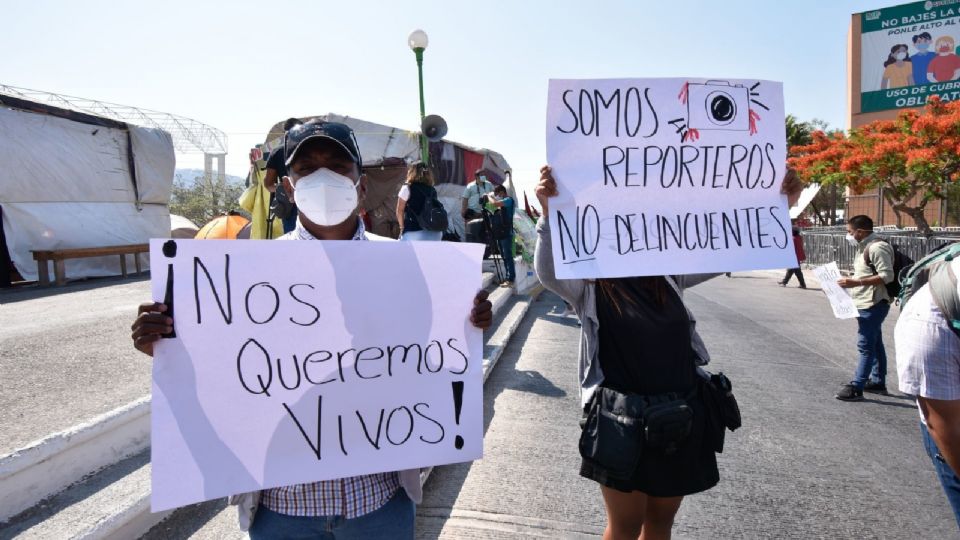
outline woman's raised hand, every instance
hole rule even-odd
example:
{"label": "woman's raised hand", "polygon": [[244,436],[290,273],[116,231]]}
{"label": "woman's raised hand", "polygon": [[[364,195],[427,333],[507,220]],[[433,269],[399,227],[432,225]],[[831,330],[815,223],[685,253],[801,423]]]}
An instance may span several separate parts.
{"label": "woman's raised hand", "polygon": [[546,165],[540,169],[541,177],[535,191],[537,197],[540,203],[543,215],[548,215],[548,198],[556,196],[558,193],[556,182],[552,174],[552,170],[550,166]]}

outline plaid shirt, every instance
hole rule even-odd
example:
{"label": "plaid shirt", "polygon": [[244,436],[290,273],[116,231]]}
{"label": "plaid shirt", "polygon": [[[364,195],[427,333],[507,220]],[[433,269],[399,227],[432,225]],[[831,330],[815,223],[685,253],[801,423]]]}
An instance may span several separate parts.
{"label": "plaid shirt", "polygon": [[[296,516],[342,516],[348,519],[359,517],[379,509],[390,500],[400,486],[399,477],[396,472],[387,472],[269,489],[262,491],[261,503],[271,510],[282,514]],[[277,240],[316,240],[314,236],[298,223],[295,230],[282,236]],[[368,240],[363,221],[358,219],[358,227],[352,239],[359,241]]]}
{"label": "plaid shirt", "polygon": [[903,308],[895,328],[896,358],[900,391],[909,395],[940,400],[960,400],[960,340],[950,328],[946,319],[934,302],[930,286],[924,285],[911,298]]}

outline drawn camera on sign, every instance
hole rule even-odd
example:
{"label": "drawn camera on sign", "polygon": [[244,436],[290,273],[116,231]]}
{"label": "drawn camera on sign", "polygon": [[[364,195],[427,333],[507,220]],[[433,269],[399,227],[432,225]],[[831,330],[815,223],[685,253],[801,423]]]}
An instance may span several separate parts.
{"label": "drawn camera on sign", "polygon": [[750,91],[742,85],[735,85],[722,81],[709,81],[703,84],[693,83],[688,84],[688,126],[693,129],[705,130],[749,131]]}
{"label": "drawn camera on sign", "polygon": [[757,82],[749,87],[724,81],[709,80],[703,83],[684,83],[677,97],[687,109],[686,118],[677,118],[667,122],[674,127],[682,142],[698,141],[700,130],[748,131],[751,136],[757,133],[760,115],[751,107],[751,103],[769,112],[768,107],[757,99],[761,96],[757,89],[761,83]]}

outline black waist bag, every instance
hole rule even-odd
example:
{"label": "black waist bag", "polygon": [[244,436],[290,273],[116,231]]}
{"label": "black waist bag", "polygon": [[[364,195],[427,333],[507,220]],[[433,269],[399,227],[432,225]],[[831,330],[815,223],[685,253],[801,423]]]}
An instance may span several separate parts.
{"label": "black waist bag", "polygon": [[624,394],[608,388],[600,387],[596,391],[586,409],[579,444],[580,453],[584,460],[603,469],[611,476],[627,479],[635,470],[643,451],[643,423],[642,412],[644,404],[642,395]]}
{"label": "black waist bag", "polygon": [[693,411],[688,402],[688,398],[674,393],[651,396],[635,394],[626,394],[601,386],[595,393],[586,411],[579,445],[581,456],[587,461],[597,465],[613,477],[628,478],[633,474],[645,449],[670,454],[689,437],[693,427]]}
{"label": "black waist bag", "polygon": [[742,422],[738,404],[732,392],[732,382],[722,373],[710,374],[710,379],[702,381],[702,389],[708,420],[708,429],[714,450],[722,453],[726,428],[733,432],[740,427]]}
{"label": "black waist bag", "polygon": [[648,397],[649,404],[645,409],[643,414],[644,428],[644,441],[650,449],[658,449],[667,454],[673,453],[681,443],[685,441],[692,431],[694,413],[687,399],[681,398],[675,394],[664,394],[666,395]]}

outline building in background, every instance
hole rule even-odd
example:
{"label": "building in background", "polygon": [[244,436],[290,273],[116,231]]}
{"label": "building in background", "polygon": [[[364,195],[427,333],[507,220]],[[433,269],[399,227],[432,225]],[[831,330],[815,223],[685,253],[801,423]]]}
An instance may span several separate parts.
{"label": "building in background", "polygon": [[[946,101],[960,99],[960,55],[960,0],[928,0],[878,9],[852,15],[848,41],[848,128],[857,128],[876,120],[894,120],[901,111],[922,108],[929,97],[935,95]],[[883,198],[880,190],[871,190],[859,195],[847,193],[846,216],[868,214],[879,225],[913,225],[908,216],[898,217],[890,205]],[[947,199],[932,201],[926,208],[926,219],[934,226],[960,226],[960,189],[953,184],[947,191]]]}

